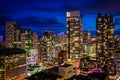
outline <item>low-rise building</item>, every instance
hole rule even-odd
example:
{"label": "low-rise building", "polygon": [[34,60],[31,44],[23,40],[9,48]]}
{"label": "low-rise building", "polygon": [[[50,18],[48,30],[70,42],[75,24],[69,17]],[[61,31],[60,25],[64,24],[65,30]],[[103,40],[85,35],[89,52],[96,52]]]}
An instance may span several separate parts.
{"label": "low-rise building", "polygon": [[61,77],[62,75],[64,79],[68,79],[72,77],[73,75],[73,66],[69,64],[65,64],[60,66],[59,67],[59,74]]}
{"label": "low-rise building", "polygon": [[24,50],[16,48],[1,48],[0,51],[1,52],[0,55],[0,80],[23,80],[26,76],[26,52]]}

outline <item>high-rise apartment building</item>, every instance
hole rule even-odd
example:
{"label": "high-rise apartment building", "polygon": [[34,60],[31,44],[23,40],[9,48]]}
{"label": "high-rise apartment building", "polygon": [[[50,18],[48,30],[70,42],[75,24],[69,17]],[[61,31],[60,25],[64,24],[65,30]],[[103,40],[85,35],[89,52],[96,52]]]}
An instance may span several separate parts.
{"label": "high-rise apartment building", "polygon": [[116,35],[118,36],[115,36],[115,49],[116,55],[115,53],[116,66],[116,73],[120,73],[120,36]]}
{"label": "high-rise apartment building", "polygon": [[79,11],[70,11],[72,12],[67,12],[66,18],[67,17],[66,19],[67,23],[66,28],[67,26],[67,32],[66,30],[67,36],[67,47],[68,49],[67,48],[68,58],[79,58],[80,57],[81,47],[82,42],[81,44],[82,38],[81,39],[82,30],[82,26],[81,15]]}
{"label": "high-rise apartment building", "polygon": [[26,68],[29,68],[29,65],[37,64],[38,60],[38,53],[37,40],[37,36],[38,38],[37,34],[28,29],[21,28],[18,24],[15,23],[17,22],[11,21],[9,22],[7,22],[6,25],[6,47],[14,48],[18,48],[23,49],[26,51],[27,55],[26,58],[27,56],[27,63],[28,67]]}
{"label": "high-rise apartment building", "polygon": [[13,47],[14,35],[14,25],[16,25],[16,22],[12,21],[8,22],[6,24],[6,47]]}
{"label": "high-rise apartment building", "polygon": [[6,47],[14,48],[12,47],[17,48],[19,48],[27,50],[30,46],[32,48],[33,41],[32,43],[33,39],[32,34],[32,31],[27,29],[23,29],[19,26],[21,25],[16,24],[16,22],[12,21],[8,22],[6,24]]}
{"label": "high-rise apartment building", "polygon": [[91,33],[88,31],[83,31],[83,43],[88,44],[90,41],[91,37]]}
{"label": "high-rise apartment building", "polygon": [[120,59],[120,36],[115,36],[115,49],[116,53],[115,57],[116,59]]}
{"label": "high-rise apartment building", "polygon": [[58,53],[60,53],[62,51],[66,51],[67,46],[66,45],[66,34],[62,33],[55,36],[55,51],[56,59],[58,57]]}
{"label": "high-rise apartment building", "polygon": [[91,37],[91,39],[88,45],[88,55],[91,57],[89,58],[96,59],[96,37]]}
{"label": "high-rise apartment building", "polygon": [[38,43],[37,45],[38,41],[38,37],[37,33],[33,32],[33,49],[38,49]]}
{"label": "high-rise apartment building", "polygon": [[83,31],[83,32],[82,36],[83,40],[82,50],[84,54],[88,54],[88,44],[90,43],[91,35],[89,31]]}
{"label": "high-rise apartment building", "polygon": [[42,57],[41,61],[48,61],[50,64],[53,59],[54,57],[55,59],[55,33],[52,31],[46,30],[44,33],[44,34],[40,40],[40,45],[39,46],[41,53],[41,57],[42,55],[41,59]]}
{"label": "high-rise apartment building", "polygon": [[98,14],[97,20],[95,21],[97,21],[96,26],[96,30],[97,28],[96,33],[97,33],[96,40],[96,47],[97,59],[98,67],[102,68],[103,71],[109,73],[113,73],[114,71],[114,58],[115,50],[114,46],[115,48],[114,39],[114,26],[113,19],[113,15],[109,14]]}

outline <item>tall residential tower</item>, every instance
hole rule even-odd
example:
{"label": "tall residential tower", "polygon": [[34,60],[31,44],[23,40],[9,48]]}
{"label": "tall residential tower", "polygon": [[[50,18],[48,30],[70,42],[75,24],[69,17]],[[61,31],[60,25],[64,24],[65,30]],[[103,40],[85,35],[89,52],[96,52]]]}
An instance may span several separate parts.
{"label": "tall residential tower", "polygon": [[14,43],[13,45],[14,37],[14,28],[16,27],[13,27],[17,24],[16,23],[15,21],[9,21],[11,22],[7,22],[6,25],[6,47],[13,47]]}
{"label": "tall residential tower", "polygon": [[67,22],[67,26],[66,24],[67,30],[66,34],[67,32],[67,46],[68,50],[67,48],[68,58],[79,58],[80,56],[81,49],[81,45],[82,37],[81,39],[82,31],[82,25],[81,16],[79,11],[70,11],[72,12],[67,12],[67,16],[66,14],[67,20],[66,18]]}
{"label": "tall residential tower", "polygon": [[96,44],[96,51],[97,55],[98,67],[103,68],[101,69],[105,72],[113,73],[114,71],[114,55],[115,53],[114,48],[115,50],[114,46],[115,48],[114,39],[114,26],[113,19],[113,15],[109,14],[98,14],[96,26],[97,26],[96,30],[97,28]]}

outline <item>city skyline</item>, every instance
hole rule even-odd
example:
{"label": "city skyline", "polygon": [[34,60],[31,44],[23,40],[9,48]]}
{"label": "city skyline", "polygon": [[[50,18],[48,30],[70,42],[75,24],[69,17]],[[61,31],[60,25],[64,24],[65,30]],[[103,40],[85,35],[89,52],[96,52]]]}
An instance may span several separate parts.
{"label": "city skyline", "polygon": [[0,58],[0,80],[75,80],[116,80],[120,79],[120,9],[119,0],[114,1],[110,0],[89,0],[85,1],[81,0],[72,1],[72,0],[67,1],[53,0],[49,1],[49,0],[18,0],[2,0],[0,4],[0,53],[1,51]]}
{"label": "city skyline", "polygon": [[17,0],[19,1],[13,0],[2,0],[0,4],[0,13],[1,11],[0,18],[0,35],[1,35],[5,36],[5,25],[7,21],[16,21],[16,23],[21,25],[22,28],[27,28],[32,30],[38,34],[40,36],[42,36],[44,31],[47,30],[51,30],[58,34],[62,32],[66,32],[66,12],[69,11],[78,10],[81,12],[82,16],[83,26],[83,30],[87,30],[91,31],[93,36],[95,36],[96,26],[96,19],[97,15],[99,12],[102,13],[106,12],[107,13],[112,13],[115,17],[115,19],[118,19],[118,23],[117,21],[115,25],[115,30],[119,30],[120,29],[119,23],[120,25],[119,20],[120,11],[119,5],[120,1],[118,0],[114,1],[108,0],[110,1],[106,0],[107,1],[99,0],[81,1],[77,0],[75,1],[69,0],[69,3],[68,1],[56,0],[58,1],[53,0],[51,1],[47,0],[43,1],[39,0],[35,1],[33,0],[27,1],[29,0]]}

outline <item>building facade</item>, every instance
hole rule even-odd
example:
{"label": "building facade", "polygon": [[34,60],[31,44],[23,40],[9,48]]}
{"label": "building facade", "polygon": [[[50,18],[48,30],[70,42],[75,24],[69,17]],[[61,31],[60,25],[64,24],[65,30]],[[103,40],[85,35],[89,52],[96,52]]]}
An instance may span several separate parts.
{"label": "building facade", "polygon": [[58,71],[59,69],[59,74],[61,77],[62,75],[64,80],[67,79],[71,78],[73,75],[73,66],[69,64],[66,64],[59,66]]}
{"label": "building facade", "polygon": [[66,34],[62,33],[60,34],[55,36],[55,57],[57,58],[59,53],[62,51],[66,51],[67,50],[66,39]]}
{"label": "building facade", "polygon": [[33,42],[35,44],[33,41],[33,35],[34,35],[32,31],[28,29],[24,29],[20,27],[21,26],[15,23],[17,22],[13,21],[9,21],[11,22],[7,22],[6,25],[6,47],[13,48],[19,48],[27,50],[30,48],[33,48]]}
{"label": "building facade", "polygon": [[81,49],[82,47],[81,48],[82,42],[82,37],[81,39],[82,31],[82,26],[81,15],[79,11],[70,11],[72,12],[67,12],[66,18],[67,17],[66,19],[67,23],[66,25],[67,29],[66,34],[67,32],[67,48],[68,58],[79,58],[80,56]]}
{"label": "building facade", "polygon": [[5,45],[6,45],[2,35],[0,37],[0,48],[5,47]]}
{"label": "building facade", "polygon": [[16,22],[12,21],[11,22],[7,22],[6,25],[6,47],[13,47],[14,35],[14,25],[16,25]]}
{"label": "building facade", "polygon": [[45,63],[47,61],[49,63],[53,62],[51,61],[54,60],[55,56],[55,33],[53,31],[49,31],[47,30],[43,33],[45,34],[41,37],[43,38],[40,38],[40,45],[39,46],[40,52],[41,56],[40,54],[41,58],[41,61]]}
{"label": "building facade", "polygon": [[114,57],[115,51],[114,36],[114,26],[113,19],[113,15],[112,15],[108,13],[109,14],[98,14],[98,16],[96,22],[97,22],[96,25],[96,30],[97,28],[96,33],[97,33],[96,40],[96,47],[97,59],[98,67],[102,68],[103,71],[108,73],[111,74],[109,73],[114,73]]}
{"label": "building facade", "polygon": [[27,55],[26,58],[27,56],[27,61],[28,69],[30,65],[34,65],[37,64],[38,60],[38,47],[37,43],[38,41],[38,37],[36,33],[31,31],[30,29],[25,29],[20,27],[22,26],[19,25],[15,23],[17,22],[12,21],[8,22],[6,24],[6,47],[11,48],[17,48],[24,49],[26,51]]}
{"label": "building facade", "polygon": [[82,38],[83,38],[82,51],[83,55],[88,55],[88,49],[91,38],[91,35],[89,31],[83,31]]}
{"label": "building facade", "polygon": [[115,55],[116,67],[116,73],[119,73],[120,75],[120,36],[116,35],[118,36],[115,36],[115,50],[116,54]]}
{"label": "building facade", "polygon": [[0,80],[23,80],[26,76],[26,70],[27,66],[26,61],[26,52],[24,50],[15,48],[1,48],[0,51],[1,52],[0,57]]}
{"label": "building facade", "polygon": [[96,37],[91,37],[91,39],[88,46],[88,54],[90,57],[91,58],[96,59]]}
{"label": "building facade", "polygon": [[120,60],[120,36],[115,36],[115,52],[116,50],[115,58],[119,60]]}

